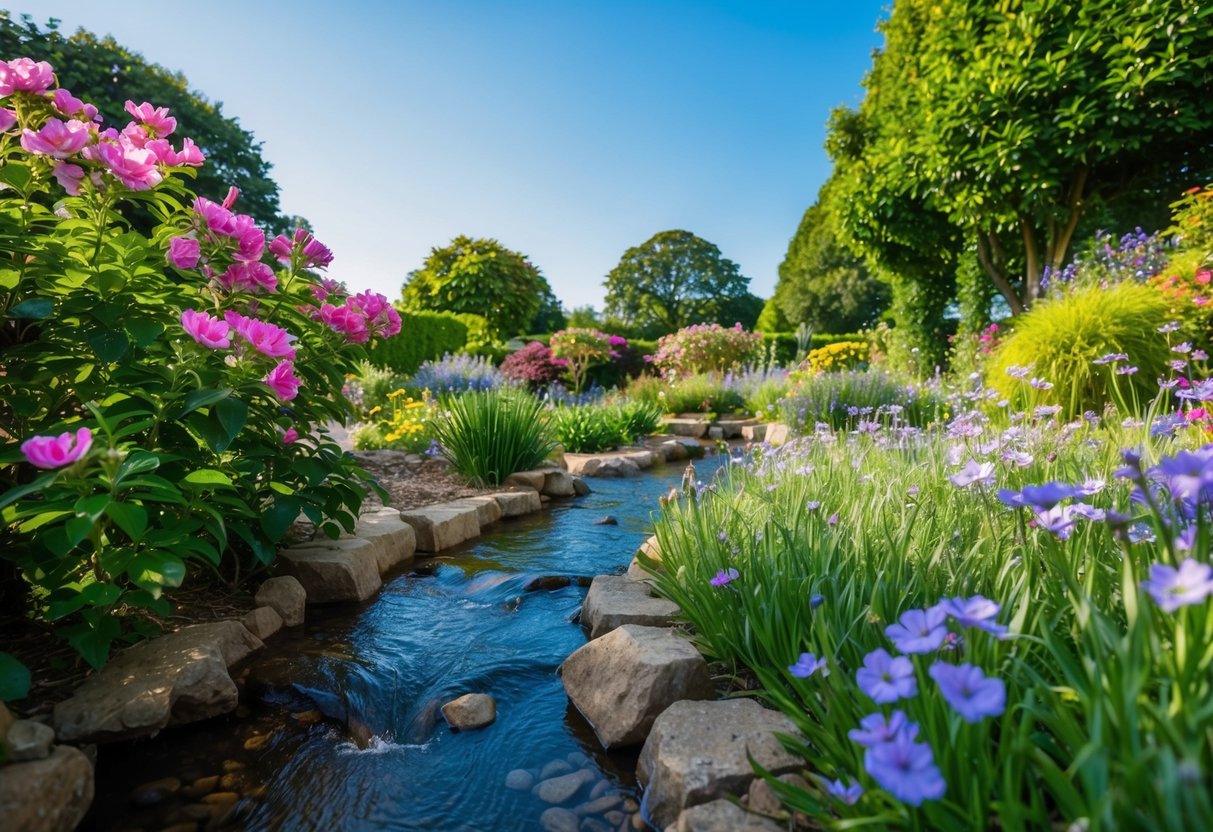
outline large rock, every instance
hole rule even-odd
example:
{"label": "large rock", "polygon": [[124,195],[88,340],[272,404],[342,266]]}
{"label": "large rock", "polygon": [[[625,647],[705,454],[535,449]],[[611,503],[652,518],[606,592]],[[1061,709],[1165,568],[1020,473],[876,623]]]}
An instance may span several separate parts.
{"label": "large rock", "polygon": [[283,625],[290,627],[303,624],[307,594],[303,586],[296,578],[289,576],[271,577],[260,585],[255,596],[255,602],[258,607],[270,607],[279,615]]}
{"label": "large rock", "polygon": [[538,492],[543,490],[547,472],[544,470],[531,470],[512,473],[504,480],[503,485],[510,487],[518,487],[530,489]]}
{"label": "large rock", "polygon": [[413,528],[416,534],[417,551],[429,553],[439,552],[475,538],[480,535],[479,506],[457,501],[453,503],[443,503],[422,508],[405,510],[400,517]]}
{"label": "large rock", "polygon": [[547,470],[545,474],[545,480],[540,494],[551,497],[572,497],[576,494],[571,474],[563,470]]}
{"label": "large rock", "polygon": [[354,538],[328,541],[316,541],[284,550],[279,555],[280,570],[296,579],[304,587],[308,603],[327,603],[363,601],[371,597],[382,585],[379,569],[379,546],[367,540]]}
{"label": "large rock", "polygon": [[71,832],[81,823],[92,801],[94,794],[93,766],[83,752],[69,746],[57,746],[46,759],[12,764],[0,769],[0,825],[14,832]]}
{"label": "large rock", "polygon": [[499,505],[502,512],[502,517],[513,517],[541,511],[542,503],[537,490],[524,489],[524,490],[498,492],[492,495]]}
{"label": "large rock", "polygon": [[10,726],[3,739],[8,752],[7,760],[14,762],[32,761],[44,759],[50,755],[56,732],[49,726],[32,720],[17,720]]}
{"label": "large rock", "polygon": [[726,795],[744,795],[755,776],[746,753],[767,770],[777,775],[795,771],[803,766],[803,760],[787,752],[776,738],[775,733],[795,734],[795,726],[785,715],[764,708],[751,698],[721,701],[679,701],[670,706],[655,721],[638,761],[638,778],[645,787],[646,804],[652,821],[659,829],[675,823],[683,809],[716,800]]}
{"label": "large rock", "polygon": [[573,476],[572,479],[574,488],[575,496],[579,497],[586,496],[591,493],[591,489],[584,479],[578,476]]}
{"label": "large rock", "polygon": [[720,799],[689,808],[681,812],[673,828],[674,832],[786,832],[786,825],[761,815],[752,814],[729,800]]}
{"label": "large rock", "polygon": [[378,568],[381,576],[399,565],[406,565],[412,562],[417,548],[416,537],[413,527],[402,520],[398,509],[384,508],[374,512],[362,515],[355,526],[354,536],[377,544],[376,555]]}
{"label": "large rock", "polygon": [[688,418],[678,417],[665,419],[664,424],[668,432],[677,436],[700,438],[706,435],[709,424],[704,418]]}
{"label": "large rock", "polygon": [[768,425],[763,423],[749,425],[742,427],[742,438],[748,441],[755,442],[763,442],[766,436]]}
{"label": "large rock", "polygon": [[496,715],[495,701],[489,695],[478,693],[467,693],[443,705],[441,709],[443,716],[452,728],[458,730],[469,730],[484,727],[495,721]]}
{"label": "large rock", "polygon": [[722,418],[717,420],[716,425],[721,431],[723,438],[728,439],[738,438],[744,436],[744,428],[751,427],[760,424],[759,420],[755,418],[733,419]]}
{"label": "large rock", "polygon": [[604,478],[617,478],[639,476],[641,470],[634,460],[626,456],[611,456],[609,457],[590,457],[584,460],[578,471],[582,476]]}
{"label": "large rock", "polygon": [[487,496],[475,496],[453,501],[450,505],[467,505],[475,508],[477,512],[477,519],[480,526],[482,528],[498,521],[504,516],[504,511],[501,505],[492,495]]}
{"label": "large rock", "polygon": [[643,742],[659,713],[678,700],[707,698],[714,695],[704,659],[690,643],[667,629],[628,624],[588,643],[570,655],[561,666],[563,684],[570,699],[591,725],[603,746],[608,749]]}
{"label": "large rock", "polygon": [[239,693],[227,669],[263,644],[240,623],[232,620],[190,626],[121,651],[100,671],[85,680],[72,697],[55,705],[53,723],[59,740],[69,742],[99,742],[131,739],[151,735],[170,725],[193,722],[235,710]]}
{"label": "large rock", "polygon": [[783,423],[769,423],[764,438],[765,442],[772,445],[780,445],[786,443],[790,436],[790,430],[788,425]]}
{"label": "large rock", "polygon": [[661,555],[659,542],[656,535],[652,535],[641,545],[630,563],[626,575],[633,580],[643,580],[649,577],[649,573],[640,565],[639,560],[641,556],[650,561],[656,562],[660,572]]}
{"label": "large rock", "polygon": [[590,629],[590,639],[596,639],[625,624],[659,627],[670,626],[680,611],[678,605],[667,599],[654,597],[650,594],[648,585],[625,576],[597,576],[592,582],[582,606],[581,623]]}
{"label": "large rock", "polygon": [[283,621],[280,615],[274,608],[267,606],[260,606],[246,614],[241,620],[246,629],[260,640],[265,641],[279,631],[283,625]]}

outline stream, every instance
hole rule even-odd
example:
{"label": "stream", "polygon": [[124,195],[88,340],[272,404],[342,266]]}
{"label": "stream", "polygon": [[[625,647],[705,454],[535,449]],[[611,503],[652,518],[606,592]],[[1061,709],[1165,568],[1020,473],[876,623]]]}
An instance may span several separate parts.
{"label": "stream", "polygon": [[[250,662],[241,707],[235,714],[166,731],[154,739],[100,747],[96,797],[82,830],[234,830],[536,830],[548,804],[533,796],[520,769],[537,779],[588,768],[594,777],[566,808],[582,808],[581,831],[627,829],[639,798],[634,775],[637,751],[604,753],[587,724],[568,701],[556,671],[566,656],[585,642],[585,634],[575,620],[591,576],[622,572],[647,534],[660,497],[681,482],[685,463],[670,463],[629,479],[592,479],[590,496],[549,503],[542,512],[497,523],[476,540],[433,557],[419,558],[404,572],[386,576],[382,592],[365,604],[309,608],[306,625],[277,634]],[[468,691],[487,693],[497,701],[497,721],[483,730],[452,732],[438,711],[442,704]],[[719,455],[695,462],[699,478],[706,481],[727,456]],[[608,514],[618,525],[594,524]]]}

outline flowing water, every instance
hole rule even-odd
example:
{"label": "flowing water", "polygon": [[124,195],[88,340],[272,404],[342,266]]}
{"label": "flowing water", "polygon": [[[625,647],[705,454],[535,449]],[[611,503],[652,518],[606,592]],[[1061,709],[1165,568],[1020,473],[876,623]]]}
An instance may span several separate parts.
{"label": "flowing water", "polygon": [[[275,636],[250,666],[243,706],[237,714],[166,732],[152,740],[101,748],[98,769],[98,794],[86,830],[223,828],[290,830],[534,830],[548,805],[527,790],[506,787],[507,774],[520,768],[536,776],[588,768],[595,776],[566,805],[584,807],[592,798],[618,796],[609,809],[583,812],[582,830],[627,828],[639,797],[634,781],[635,753],[603,754],[586,723],[569,703],[555,670],[586,638],[576,618],[590,576],[621,572],[648,532],[659,498],[681,479],[684,466],[672,463],[633,479],[590,481],[594,490],[587,498],[553,502],[542,513],[500,522],[464,547],[415,562],[411,570],[388,579],[379,595],[364,605],[309,609],[306,626]],[[497,701],[497,721],[485,729],[454,733],[440,716],[440,705],[466,692],[486,692]],[[712,456],[695,464],[705,481],[721,462]],[[608,514],[618,525],[594,524]],[[159,786],[138,787],[167,777]]]}

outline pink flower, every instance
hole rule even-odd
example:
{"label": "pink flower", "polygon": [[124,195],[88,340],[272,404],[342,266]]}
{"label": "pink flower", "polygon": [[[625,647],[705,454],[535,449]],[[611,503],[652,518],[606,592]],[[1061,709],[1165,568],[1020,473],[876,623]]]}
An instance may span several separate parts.
{"label": "pink flower", "polygon": [[292,251],[292,240],[285,235],[278,235],[270,242],[268,247],[271,254],[275,256],[281,263],[286,264],[290,263]]}
{"label": "pink flower", "polygon": [[155,133],[157,137],[164,137],[173,133],[176,128],[176,119],[168,115],[168,108],[155,108],[152,104],[145,102],[137,106],[130,99],[124,103],[126,112],[143,125]]}
{"label": "pink flower", "polygon": [[28,129],[24,130],[21,139],[21,146],[30,153],[51,156],[58,159],[64,159],[77,153],[89,143],[91,136],[88,126],[84,123],[74,119],[65,122],[56,118],[51,118],[36,132]]}
{"label": "pink flower", "polygon": [[155,153],[120,140],[118,144],[104,143],[97,146],[97,154],[100,160],[123,185],[132,190],[138,191],[151,189],[162,181],[163,176],[157,168],[157,161]]}
{"label": "pink flower", "polygon": [[202,219],[208,229],[222,235],[228,235],[234,224],[234,218],[231,212],[221,205],[199,196],[194,201],[192,206],[194,210]]}
{"label": "pink flower", "polygon": [[366,343],[370,337],[365,316],[357,309],[347,305],[339,307],[326,303],[321,306],[319,315],[322,321],[336,331],[345,334],[347,342],[356,343]]}
{"label": "pink flower", "polygon": [[250,261],[260,261],[265,248],[265,234],[256,224],[255,220],[249,215],[234,215],[233,223],[228,235],[238,243],[238,250],[234,257],[239,260]]}
{"label": "pink flower", "polygon": [[102,121],[98,109],[94,105],[84,102],[71,94],[68,90],[60,88],[54,91],[52,98],[52,104],[56,110],[69,117],[83,117],[85,121],[96,122]]}
{"label": "pink flower", "polygon": [[231,264],[225,272],[216,278],[220,285],[227,291],[243,291],[251,293],[258,293],[262,291],[271,292],[277,290],[277,279],[270,267],[260,262],[249,262],[239,261]]}
{"label": "pink flower", "polygon": [[270,243],[269,250],[282,264],[289,264],[296,250],[301,254],[299,268],[325,268],[330,265],[333,257],[332,252],[303,228],[297,228],[291,239],[281,234]]}
{"label": "pink flower", "polygon": [[59,184],[70,196],[78,196],[80,192],[85,173],[82,167],[60,160],[56,160],[53,165],[52,172]]}
{"label": "pink flower", "polygon": [[179,269],[186,270],[195,268],[200,258],[200,242],[194,238],[182,236],[171,238],[167,258],[170,264]]}
{"label": "pink flower", "polygon": [[92,434],[88,428],[80,428],[74,436],[69,432],[63,433],[57,437],[43,436],[32,437],[21,444],[20,449],[30,463],[40,468],[47,469],[59,468],[77,461],[87,453],[92,443]]}
{"label": "pink flower", "polygon": [[202,166],[205,161],[205,157],[201,150],[189,137],[183,139],[182,148],[176,155],[176,165],[198,167]]}
{"label": "pink flower", "polygon": [[192,309],[182,311],[181,322],[184,330],[198,343],[211,349],[224,349],[231,347],[230,330],[229,324],[211,316],[204,312],[198,312]]}
{"label": "pink flower", "polygon": [[301,379],[294,375],[292,362],[288,360],[283,360],[265,377],[264,381],[282,401],[289,401],[295,398],[302,383]]}
{"label": "pink flower", "polygon": [[232,208],[241,192],[236,186],[229,186],[229,190],[222,203],[222,207],[229,210]]}
{"label": "pink flower", "polygon": [[152,152],[160,163],[170,167],[185,166],[200,167],[205,160],[201,152],[188,137],[184,142],[182,152],[175,151],[168,139],[153,139],[146,142],[143,147]]}
{"label": "pink flower", "polygon": [[278,326],[247,317],[228,310],[224,316],[225,321],[246,341],[262,354],[271,357],[294,359],[296,351],[290,344],[294,337]]}
{"label": "pink flower", "polygon": [[295,428],[289,428],[284,433],[282,438],[283,444],[288,445],[298,441],[299,435]]}
{"label": "pink flower", "polygon": [[17,117],[14,111],[7,109],[0,109],[0,132],[7,132],[15,126],[17,122]]}
{"label": "pink flower", "polygon": [[339,301],[346,296],[346,287],[340,282],[330,278],[322,278],[319,283],[313,286],[311,290],[314,298],[322,303],[332,297]]}
{"label": "pink flower", "polygon": [[401,318],[386,297],[381,294],[367,291],[350,297],[347,302],[347,306],[361,313],[366,320],[365,325],[372,335],[383,337],[390,337],[399,333],[401,325]]}
{"label": "pink flower", "polygon": [[43,92],[54,84],[54,74],[51,65],[45,61],[35,62],[31,58],[24,57],[5,62],[0,60],[0,97],[12,95],[14,91]]}
{"label": "pink flower", "polygon": [[1205,269],[1196,272],[1194,279],[1197,284],[1206,285],[1210,283],[1213,278],[1213,271]]}

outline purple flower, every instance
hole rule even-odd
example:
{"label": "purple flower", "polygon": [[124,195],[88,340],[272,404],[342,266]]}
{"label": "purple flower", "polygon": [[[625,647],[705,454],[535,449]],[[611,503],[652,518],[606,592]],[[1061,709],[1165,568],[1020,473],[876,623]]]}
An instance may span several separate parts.
{"label": "purple flower", "polygon": [[959,471],[948,478],[957,487],[966,488],[972,485],[989,486],[994,484],[995,478],[995,467],[991,462],[979,463],[971,458]]}
{"label": "purple flower", "polygon": [[1189,389],[1180,391],[1176,394],[1178,398],[1199,401],[1209,401],[1213,400],[1213,378],[1208,378],[1200,381],[1195,384]]}
{"label": "purple flower", "polygon": [[968,664],[955,665],[945,662],[937,662],[929,668],[928,673],[937,683],[946,701],[967,722],[976,723],[987,717],[996,717],[1004,712],[1006,704],[1006,687],[1001,679],[986,677],[981,668]]}
{"label": "purple flower", "polygon": [[1029,507],[1039,512],[1047,511],[1055,506],[1064,499],[1074,496],[1076,490],[1070,485],[1058,482],[1054,482],[1036,486],[1025,486],[1020,493],[1005,489],[1000,489],[997,494],[999,500],[1009,507]]}
{"label": "purple flower", "polygon": [[880,712],[871,714],[861,720],[860,727],[849,731],[848,736],[853,742],[868,748],[891,741],[894,737],[906,735],[910,740],[916,737],[919,729],[917,724],[909,722],[904,712],[900,710],[895,710],[887,718]]}
{"label": "purple flower", "polygon": [[1021,379],[1025,378],[1030,374],[1031,370],[1030,366],[1011,365],[1006,368],[1006,374],[1012,377]]}
{"label": "purple flower", "polygon": [[715,576],[710,580],[710,584],[715,587],[723,587],[740,577],[738,570],[734,568],[720,569]]}
{"label": "purple flower", "polygon": [[1141,587],[1149,593],[1156,604],[1165,612],[1173,612],[1182,607],[1201,603],[1213,593],[1213,567],[1187,557],[1177,568],[1164,564],[1151,564],[1150,569],[1150,578],[1141,582]]}
{"label": "purple flower", "polygon": [[1032,378],[1029,382],[1030,386],[1036,389],[1045,390],[1053,389],[1054,385],[1052,383],[1042,379],[1036,378]]}
{"label": "purple flower", "polygon": [[835,511],[827,520],[827,525],[832,526],[838,525],[839,517],[839,513]]}
{"label": "purple flower", "polygon": [[1185,341],[1171,347],[1171,351],[1182,354],[1189,354],[1192,350],[1192,346],[1190,342]]}
{"label": "purple flower", "polygon": [[959,597],[942,599],[939,606],[961,626],[977,628],[998,636],[1004,635],[1008,631],[1006,626],[998,623],[994,620],[1001,610],[999,604],[980,595],[976,595],[967,599]]}
{"label": "purple flower", "polygon": [[826,791],[830,796],[847,805],[852,806],[856,804],[865,791],[858,782],[850,782],[844,783],[840,778],[831,781],[821,778]]}
{"label": "purple flower", "polygon": [[885,631],[886,636],[891,639],[899,650],[905,653],[929,653],[939,648],[947,635],[945,610],[935,606],[925,610],[918,609],[908,610],[901,615],[897,624],[889,625]]}
{"label": "purple flower", "polygon": [[934,762],[932,750],[928,744],[916,742],[902,733],[890,741],[871,747],[865,754],[864,767],[879,785],[897,799],[912,806],[920,806],[925,800],[941,799],[946,790],[946,783]]}
{"label": "purple flower", "polygon": [[1115,371],[1117,375],[1132,375],[1137,373],[1139,368],[1136,366],[1125,366],[1119,367]]}
{"label": "purple flower", "polygon": [[815,609],[823,604],[825,600],[824,596],[820,594],[814,594],[810,596],[809,603],[811,609]]}
{"label": "purple flower", "polygon": [[864,667],[857,671],[857,681],[861,690],[878,704],[887,704],[902,698],[911,698],[917,694],[917,685],[911,660],[903,656],[893,657],[883,647],[869,652],[864,659]]}
{"label": "purple flower", "polygon": [[1157,328],[1157,331],[1161,333],[1166,334],[1178,331],[1181,327],[1180,321],[1172,321],[1162,326]]}
{"label": "purple flower", "polygon": [[795,664],[789,665],[788,669],[791,675],[798,678],[808,678],[821,669],[823,677],[829,675],[829,671],[826,665],[826,661],[823,657],[819,659],[812,653],[801,653]]}
{"label": "purple flower", "polygon": [[1109,353],[1093,361],[1094,364],[1101,365],[1123,361],[1127,361],[1129,357],[1126,353]]}
{"label": "purple flower", "polygon": [[815,511],[820,508],[821,502],[813,500],[806,501],[806,510],[811,511]]}

